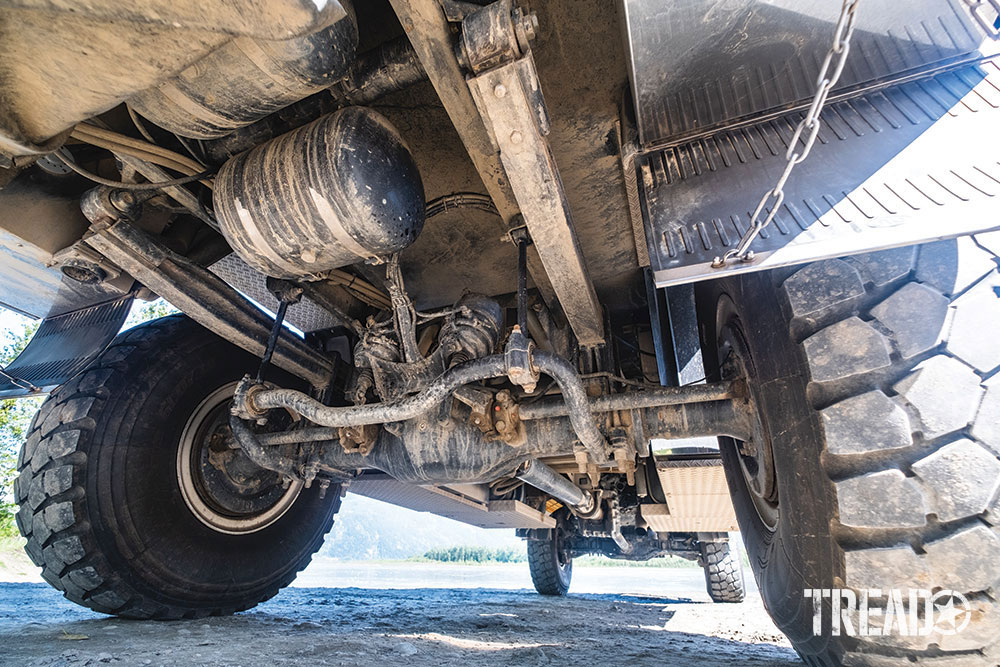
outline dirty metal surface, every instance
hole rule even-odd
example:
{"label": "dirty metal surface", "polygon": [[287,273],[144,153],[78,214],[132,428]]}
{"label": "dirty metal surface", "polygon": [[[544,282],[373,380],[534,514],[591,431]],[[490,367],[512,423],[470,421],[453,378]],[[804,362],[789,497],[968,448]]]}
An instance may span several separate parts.
{"label": "dirty metal surface", "polygon": [[736,531],[738,527],[721,459],[706,460],[670,461],[657,460],[657,471],[665,496],[666,504],[641,505],[642,517],[654,532],[686,532],[690,531],[719,532]]}
{"label": "dirty metal surface", "polygon": [[87,2],[50,2],[46,0],[17,0],[0,4],[0,53],[4,72],[0,84],[4,104],[0,112],[0,149],[13,156],[48,152],[62,144],[65,131],[78,122],[108,110],[138,92],[159,84],[234,38],[280,40],[309,33],[324,22],[343,16],[345,10],[337,3],[290,0],[281,2],[237,0],[223,3],[205,3],[192,0],[135,0],[126,3],[98,0]]}
{"label": "dirty metal surface", "polygon": [[[235,289],[271,313],[277,312],[279,304],[276,298],[266,287],[266,276],[248,265],[233,252],[210,266],[209,270]],[[303,298],[301,301],[288,307],[285,318],[288,323],[304,332],[316,331],[335,327],[342,323],[307,298]]]}
{"label": "dirty metal surface", "polygon": [[4,373],[16,378],[21,382],[15,382],[0,374],[0,398],[29,395],[31,385],[45,391],[65,382],[81,371],[108,346],[120,330],[130,310],[133,296],[127,295],[117,299],[53,317],[46,318],[23,351],[4,369]]}
{"label": "dirty metal surface", "polygon": [[602,312],[579,245],[564,188],[547,140],[549,122],[532,57],[528,55],[469,79],[468,83],[479,110],[497,142],[501,159],[532,240],[569,323],[581,345],[597,345],[604,339]]}
{"label": "dirty metal surface", "polygon": [[484,528],[555,528],[555,519],[517,500],[504,500],[484,501],[472,498],[445,487],[421,486],[398,481],[385,474],[366,474],[351,482],[349,490],[354,493],[418,511],[428,512]]}
{"label": "dirty metal surface", "polygon": [[[262,356],[274,321],[216,275],[168,249],[153,238],[127,222],[121,221],[87,238],[88,245],[112,261],[147,287],[196,321],[232,343],[257,356]],[[336,364],[289,331],[282,331],[272,360],[275,365],[319,387],[326,387],[333,378]]]}
{"label": "dirty metal surface", "polygon": [[[833,34],[841,3],[829,0],[684,0],[666,3],[655,0],[623,0],[623,13],[629,42],[630,72],[641,145],[646,146],[670,142],[749,118],[807,103],[815,91],[816,79]],[[860,5],[848,63],[834,94],[921,70],[979,57],[978,51],[995,53],[996,9],[971,0],[867,0]]]}
{"label": "dirty metal surface", "polygon": [[749,263],[732,263],[721,269],[711,268],[712,259],[738,244],[761,192],[773,186],[785,163],[786,146],[803,112],[799,111],[736,129],[722,131],[644,155],[636,159],[646,236],[655,282],[658,287],[716,277],[729,272],[745,272],[957,236],[1000,226],[995,203],[1000,192],[1000,132],[1000,63],[994,59],[830,104],[822,115],[823,125],[811,156],[793,173],[785,188],[788,195],[774,220],[751,245],[757,259]]}

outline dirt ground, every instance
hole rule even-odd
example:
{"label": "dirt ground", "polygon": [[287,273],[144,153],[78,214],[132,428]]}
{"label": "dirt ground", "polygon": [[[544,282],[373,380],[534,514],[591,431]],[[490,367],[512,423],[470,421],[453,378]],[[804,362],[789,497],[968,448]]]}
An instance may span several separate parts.
{"label": "dirt ground", "polygon": [[[290,588],[258,608],[232,617],[180,622],[142,622],[103,617],[68,602],[45,583],[0,583],[0,664],[21,666],[188,665],[227,667],[275,667],[285,665],[407,665],[413,667],[456,665],[553,665],[607,662],[630,665],[796,665],[801,664],[767,617],[755,592],[741,605],[712,604],[702,595],[660,597],[644,594],[576,593],[561,599],[542,598],[532,591],[489,588]],[[684,579],[701,573],[673,571],[656,575]]]}

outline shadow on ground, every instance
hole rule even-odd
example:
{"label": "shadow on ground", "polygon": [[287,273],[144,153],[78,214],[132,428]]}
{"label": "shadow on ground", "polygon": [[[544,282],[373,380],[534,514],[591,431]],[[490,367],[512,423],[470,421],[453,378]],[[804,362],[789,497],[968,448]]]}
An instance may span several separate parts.
{"label": "shadow on ground", "polygon": [[534,592],[485,589],[427,589],[291,588],[251,611],[230,617],[168,622],[139,622],[101,616],[68,602],[45,584],[0,584],[0,664],[45,666],[120,665],[187,665],[236,666],[398,664],[415,666],[584,664],[598,661],[634,665],[690,664],[711,665],[797,665],[799,660],[770,624],[758,621],[764,614],[757,597],[741,605],[717,605],[685,599],[635,595],[587,594],[552,599],[538,596]]}

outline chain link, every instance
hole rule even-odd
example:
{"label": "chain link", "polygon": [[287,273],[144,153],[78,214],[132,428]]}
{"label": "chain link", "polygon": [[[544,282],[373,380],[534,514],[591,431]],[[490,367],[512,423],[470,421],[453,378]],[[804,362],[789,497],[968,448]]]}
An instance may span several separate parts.
{"label": "chain link", "polygon": [[33,393],[41,392],[41,389],[30,382],[17,377],[11,374],[7,373],[5,369],[0,368],[0,375],[8,380],[14,385]]}
{"label": "chain link", "polygon": [[753,213],[747,230],[735,248],[714,259],[711,267],[722,268],[733,258],[743,262],[753,261],[754,254],[749,247],[763,229],[769,225],[777,214],[785,199],[784,188],[794,168],[807,158],[817,138],[821,124],[821,114],[831,91],[839,79],[845,67],[855,24],[856,10],[859,0],[843,0],[840,16],[838,20],[831,49],[827,53],[816,82],[817,88],[815,95],[805,115],[796,128],[785,155],[786,165],[775,186],[764,194]]}

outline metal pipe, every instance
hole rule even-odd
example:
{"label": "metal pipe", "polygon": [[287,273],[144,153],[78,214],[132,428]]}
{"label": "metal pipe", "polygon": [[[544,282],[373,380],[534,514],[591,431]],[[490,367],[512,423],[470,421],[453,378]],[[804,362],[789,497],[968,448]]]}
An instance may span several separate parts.
{"label": "metal pipe", "polygon": [[289,408],[311,421],[329,427],[342,427],[402,421],[416,417],[429,411],[438,405],[456,389],[467,384],[505,375],[505,361],[503,355],[493,355],[458,365],[448,370],[421,392],[413,396],[389,402],[339,407],[326,406],[301,392],[287,389],[259,390],[246,398],[251,412],[280,408]]}
{"label": "metal pipe", "polygon": [[535,351],[532,362],[540,371],[555,379],[560,388],[568,415],[574,430],[581,442],[591,455],[595,463],[603,463],[607,458],[607,442],[595,422],[583,384],[576,371],[565,359],[549,352]]}
{"label": "metal pipe", "polygon": [[530,459],[521,466],[515,473],[515,477],[546,493],[583,514],[590,514],[594,509],[595,501],[592,493],[580,488],[537,459]]}
{"label": "metal pipe", "polygon": [[[386,423],[410,419],[429,411],[438,405],[458,387],[486,379],[503,376],[508,372],[504,355],[493,355],[461,364],[450,369],[418,394],[391,402],[341,407],[326,406],[301,392],[285,389],[261,389],[246,397],[248,412],[255,413],[277,408],[290,408],[310,421],[324,426],[339,427]],[[567,412],[575,433],[597,464],[607,460],[607,442],[594,420],[583,385],[574,368],[562,358],[548,352],[535,352],[531,363],[541,372],[553,377],[561,389]]]}
{"label": "metal pipe", "polygon": [[[716,383],[671,387],[656,388],[640,391],[604,395],[588,399],[589,410],[594,413],[599,413],[634,409],[649,408],[732,399],[738,395],[737,380]],[[570,415],[570,408],[561,398],[523,405],[519,409],[519,417],[523,420],[532,420]]]}
{"label": "metal pipe", "polygon": [[517,276],[517,321],[521,331],[528,332],[527,315],[527,239],[522,237],[517,240],[518,257]]}
{"label": "metal pipe", "polygon": [[428,78],[419,59],[405,35],[359,55],[343,80],[329,89],[331,96],[343,105],[366,105],[384,96],[407,88]]}

